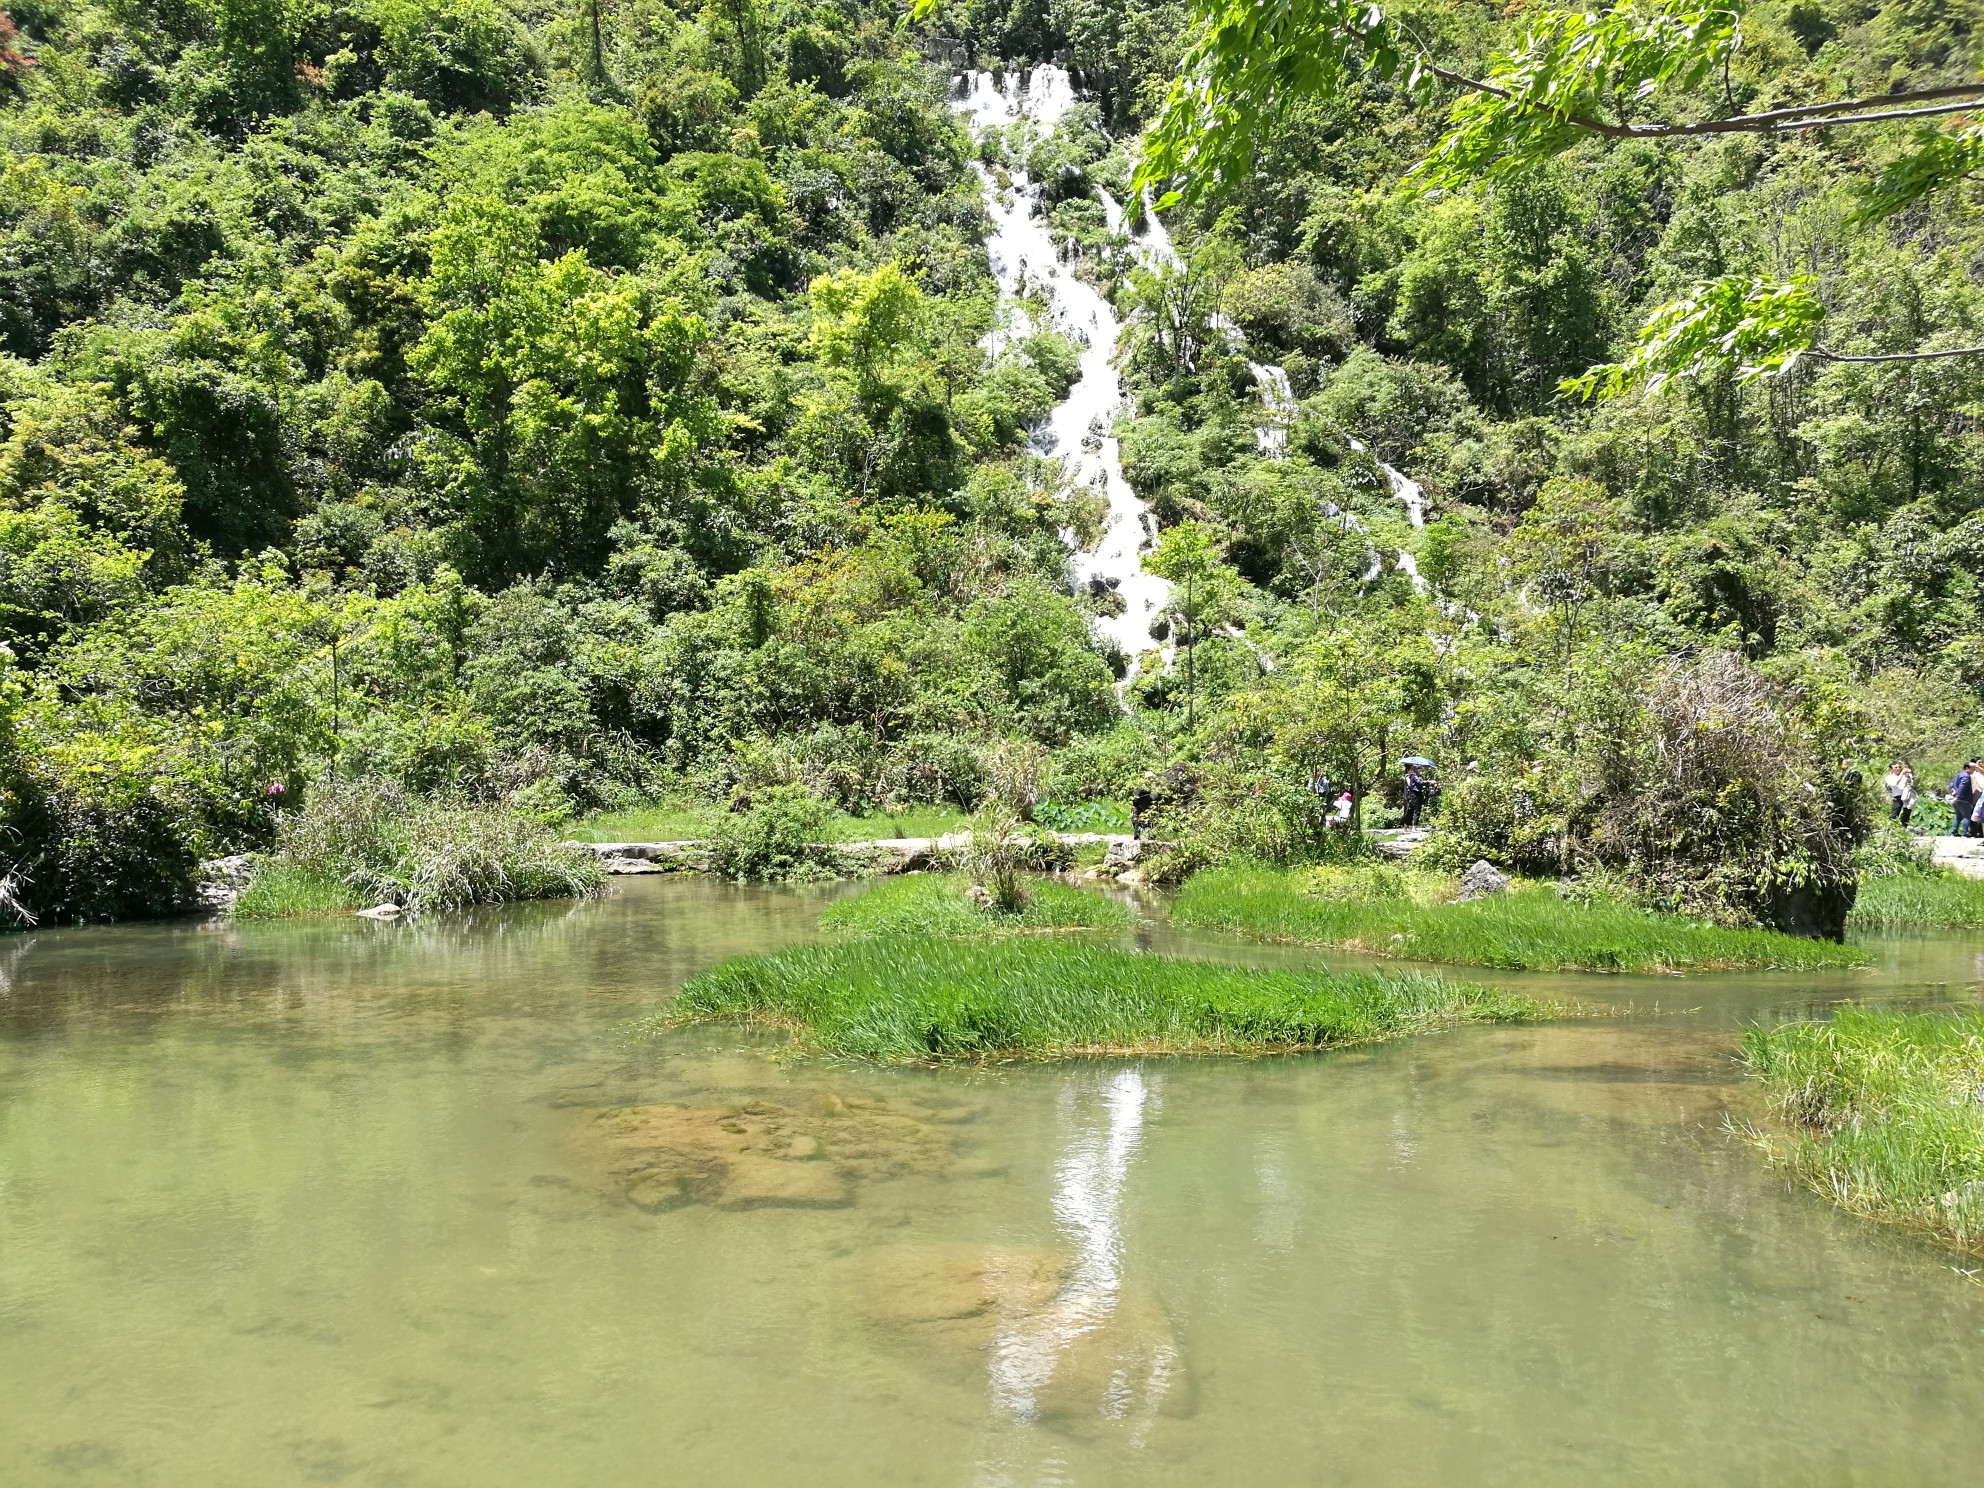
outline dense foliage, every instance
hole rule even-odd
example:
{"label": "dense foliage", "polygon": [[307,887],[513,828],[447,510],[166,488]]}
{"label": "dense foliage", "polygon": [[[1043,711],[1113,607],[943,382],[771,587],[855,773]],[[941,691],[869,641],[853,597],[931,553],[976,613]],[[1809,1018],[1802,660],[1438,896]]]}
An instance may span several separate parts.
{"label": "dense foliage", "polygon": [[[1647,315],[1699,283],[1806,281],[1837,351],[1984,341],[1968,134],[1930,149],[1907,122],[1768,134],[1553,138],[1516,169],[1411,177],[1451,123],[1416,83],[1361,64],[1258,121],[1241,170],[1169,214],[1176,261],[1140,256],[1108,219],[1195,36],[1186,5],[1115,0],[955,0],[915,28],[872,0],[675,7],[662,0],[10,0],[0,73],[0,711],[1,901],[46,919],[157,913],[185,901],[200,856],[272,843],[281,817],[333,779],[506,807],[546,823],[664,795],[718,804],[792,788],[844,810],[940,801],[971,811],[1026,759],[1021,806],[1118,798],[1155,771],[1176,873],[1240,850],[1274,859],[1332,850],[1303,782],[1320,769],[1381,822],[1405,750],[1441,760],[1454,848],[1520,866],[1617,873],[1648,901],[1730,920],[1835,927],[1851,895],[1861,769],[1885,752],[1960,750],[1984,673],[1981,358],[1870,364],[1797,360],[1766,380],[1725,367],[1594,405],[1560,393],[1561,381],[1630,356]],[[1053,227],[1121,312],[1135,415],[1118,427],[1126,473],[1167,530],[1150,563],[1175,579],[1167,654],[1144,657],[1122,707],[1091,619],[1115,597],[1070,583],[1065,535],[1093,535],[1098,501],[1028,449],[1027,434],[1076,376],[1079,347],[1049,330],[987,343],[1000,318],[976,165],[1046,181]],[[1980,30],[1974,4],[1759,0],[1714,79],[1669,68],[1660,87],[1716,88],[1715,114],[1974,82]],[[951,68],[1069,60],[1088,96],[1057,128],[972,141],[945,102]],[[1414,0],[1388,12],[1434,54],[1485,78],[1556,10]],[[759,812],[732,832],[740,873],[796,832]],[[1418,526],[1384,462],[1425,487]],[[1698,706],[1715,737],[1672,748]]]}
{"label": "dense foliage", "polygon": [[994,361],[978,345],[995,314],[967,140],[892,15],[864,7],[608,5],[595,58],[584,6],[471,0],[212,0],[152,5],[12,3],[20,65],[0,72],[0,639],[7,643],[4,856],[24,912],[77,918],[157,911],[182,901],[201,853],[269,842],[278,810],[334,774],[468,798],[506,797],[544,820],[639,796],[665,777],[803,786],[841,800],[978,798],[976,741],[1014,735],[1052,744],[1114,722],[1110,669],[1065,581],[1060,528],[1088,520],[1022,441],[1070,376],[1066,343],[1039,336]]}

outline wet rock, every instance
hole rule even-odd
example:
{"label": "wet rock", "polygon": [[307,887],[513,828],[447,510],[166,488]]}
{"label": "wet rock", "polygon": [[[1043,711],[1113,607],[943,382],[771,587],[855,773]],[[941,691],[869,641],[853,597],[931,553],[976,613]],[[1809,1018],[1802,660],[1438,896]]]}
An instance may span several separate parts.
{"label": "wet rock", "polygon": [[197,899],[200,904],[213,908],[225,908],[233,903],[252,878],[256,862],[255,855],[243,853],[204,861],[199,864],[198,872]]}
{"label": "wet rock", "polygon": [[384,903],[355,911],[357,916],[378,921],[392,921],[398,919],[403,913],[401,906],[391,903]]}
{"label": "wet rock", "polygon": [[764,1207],[838,1207],[851,1203],[859,1183],[917,1174],[947,1175],[955,1168],[955,1138],[919,1106],[853,1094],[820,1093],[805,1109],[762,1100],[710,1107],[670,1103],[616,1108],[596,1114],[588,1137],[604,1161],[609,1183],[639,1208],[658,1209],[697,1202],[731,1210]]}
{"label": "wet rock", "polygon": [[1456,902],[1465,902],[1506,892],[1511,887],[1511,879],[1497,870],[1485,860],[1478,859],[1461,875]]}
{"label": "wet rock", "polygon": [[878,1246],[856,1261],[856,1286],[866,1316],[916,1349],[933,1370],[964,1384],[983,1378],[997,1406],[1014,1417],[1084,1436],[1112,1428],[1146,1429],[1155,1416],[1183,1416],[1192,1408],[1192,1386],[1166,1311],[1152,1295],[1060,1251],[952,1245]]}
{"label": "wet rock", "polygon": [[609,856],[601,858],[601,867],[610,876],[631,876],[662,873],[666,870],[659,864],[649,859],[621,856]]}

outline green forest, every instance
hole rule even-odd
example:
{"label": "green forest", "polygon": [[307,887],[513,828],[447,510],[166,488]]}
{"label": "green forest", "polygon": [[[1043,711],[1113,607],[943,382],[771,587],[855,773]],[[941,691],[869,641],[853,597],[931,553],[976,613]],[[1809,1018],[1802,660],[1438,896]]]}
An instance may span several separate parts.
{"label": "green forest", "polygon": [[[1238,857],[1288,863],[1333,850],[1306,786],[1317,771],[1350,788],[1366,826],[1396,820],[1400,755],[1436,758],[1445,784],[1428,853],[1454,867],[1477,857],[1725,923],[1838,932],[1892,758],[1914,762],[1930,817],[1947,771],[1972,752],[1984,671],[1984,355],[1940,355],[1984,345],[1984,136],[1959,109],[1983,98],[1984,8],[1972,0],[1764,0],[1731,8],[1406,0],[1383,11],[1314,0],[1274,10],[1103,0],[671,4],[638,0],[6,0],[0,50],[0,898],[21,922],[162,915],[190,903],[202,859],[270,847],[285,817],[354,791],[563,826],[640,803],[812,799],[847,810],[1116,801],[1158,775],[1171,875]],[[1005,335],[979,171],[1042,183],[1062,253],[1123,318],[1121,463],[1161,530],[1146,565],[1173,580],[1162,651],[1123,656],[1095,628],[1119,599],[1070,567],[1102,521],[1099,500],[1029,439],[1076,378],[1082,347],[1035,305],[1028,335]],[[1052,128],[972,134],[951,103],[960,73],[1066,66],[1082,99]],[[1584,92],[1530,109],[1527,135],[1446,75]],[[1100,194],[1160,217],[1177,258],[1148,262]],[[1264,440],[1260,363],[1287,370],[1286,443]],[[1833,100],[1931,99],[1813,128]],[[1414,525],[1383,464],[1424,487],[1425,524]],[[1801,127],[1680,129],[1790,110]],[[1610,134],[1562,122],[1616,102],[1622,123]],[[1230,83],[1222,106],[1194,112],[1193,78]]]}

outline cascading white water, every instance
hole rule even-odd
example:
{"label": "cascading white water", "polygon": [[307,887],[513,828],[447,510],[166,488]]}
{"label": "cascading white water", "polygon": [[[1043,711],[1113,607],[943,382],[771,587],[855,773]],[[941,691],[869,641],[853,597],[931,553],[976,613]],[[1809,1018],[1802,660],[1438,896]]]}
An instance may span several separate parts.
{"label": "cascading white water", "polygon": [[[1074,554],[1075,576],[1083,582],[1098,580],[1121,598],[1122,614],[1097,620],[1097,629],[1129,659],[1133,673],[1139,658],[1158,645],[1151,626],[1170,595],[1168,582],[1142,569],[1141,555],[1155,528],[1151,514],[1124,477],[1112,428],[1125,397],[1112,360],[1121,325],[1107,300],[1062,263],[1042,213],[1042,190],[1020,170],[1009,171],[1010,188],[1002,189],[990,169],[976,165],[993,228],[986,245],[995,279],[1010,301],[1029,291],[1047,300],[1051,327],[1084,345],[1077,380],[1031,441],[1037,453],[1058,457],[1069,480],[1100,490],[1107,502],[1101,540],[1093,549]],[[1041,65],[1025,75],[966,72],[954,86],[954,106],[976,127],[1004,127],[1024,120],[1044,129],[1053,126],[1076,100],[1065,69]],[[1011,305],[1004,325],[987,344],[994,352],[1033,329],[1023,307]]]}
{"label": "cascading white water", "polygon": [[1298,409],[1289,375],[1283,367],[1248,360],[1247,366],[1254,379],[1269,420],[1255,429],[1260,453],[1270,458],[1283,458],[1287,453],[1288,427]]}

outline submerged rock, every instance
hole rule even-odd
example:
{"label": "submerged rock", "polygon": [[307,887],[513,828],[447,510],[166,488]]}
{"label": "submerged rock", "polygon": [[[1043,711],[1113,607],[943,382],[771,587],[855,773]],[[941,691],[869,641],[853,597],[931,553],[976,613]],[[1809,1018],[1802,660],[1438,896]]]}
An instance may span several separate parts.
{"label": "submerged rock", "polygon": [[697,1106],[668,1103],[617,1108],[597,1114],[588,1133],[606,1162],[610,1180],[633,1205],[652,1210],[699,1202],[730,1210],[763,1207],[836,1207],[851,1203],[857,1183],[916,1174],[945,1175],[955,1170],[955,1140],[946,1127],[956,1115],[860,1095],[822,1092],[809,1106],[799,1108],[756,1099],[737,1105]]}
{"label": "submerged rock", "polygon": [[933,1370],[964,1384],[983,1378],[995,1406],[1016,1420],[1043,1424],[1081,1436],[1115,1427],[1145,1430],[1157,1416],[1180,1417],[1192,1411],[1192,1387],[1167,1312],[1152,1295],[1085,1266],[1079,1257],[1052,1250],[923,1245],[876,1248],[856,1262],[856,1285],[867,1317],[919,1351]]}
{"label": "submerged rock", "polygon": [[403,913],[401,906],[391,903],[384,903],[355,911],[358,917],[381,921],[390,921],[398,919]]}

